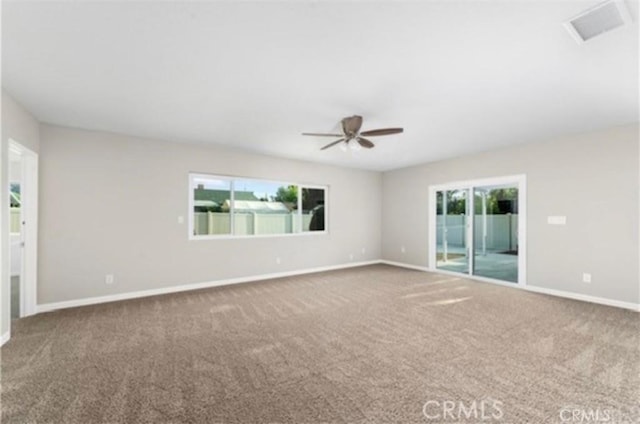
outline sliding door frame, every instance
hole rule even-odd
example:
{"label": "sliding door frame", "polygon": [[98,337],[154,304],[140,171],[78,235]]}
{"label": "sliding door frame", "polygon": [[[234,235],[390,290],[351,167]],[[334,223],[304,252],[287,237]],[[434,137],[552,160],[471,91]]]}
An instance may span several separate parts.
{"label": "sliding door frame", "polygon": [[[474,279],[513,287],[515,286],[522,287],[526,286],[527,231],[526,233],[527,213],[526,174],[514,175],[454,182],[429,186],[428,241],[429,245],[428,268],[432,271],[450,275],[463,276]],[[518,189],[518,282],[514,283],[486,277],[478,276],[473,274],[474,267],[475,245],[474,233],[475,219],[474,191],[478,186],[515,185]],[[468,273],[462,273],[444,270],[437,268],[437,192],[445,190],[468,190],[467,209],[470,223],[465,230],[470,243],[468,249]]]}

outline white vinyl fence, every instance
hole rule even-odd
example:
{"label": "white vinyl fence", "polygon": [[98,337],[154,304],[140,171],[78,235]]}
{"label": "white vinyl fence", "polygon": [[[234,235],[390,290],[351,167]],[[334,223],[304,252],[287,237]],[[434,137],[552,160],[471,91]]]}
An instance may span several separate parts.
{"label": "white vinyl fence", "polygon": [[[517,247],[518,223],[518,214],[502,214],[500,215],[486,215],[486,249],[492,251],[500,251],[515,250]],[[447,215],[447,238],[448,246],[455,247],[464,247],[466,244],[466,215]],[[482,249],[483,237],[483,215],[475,215],[475,249]],[[437,244],[442,245],[443,221],[443,215],[437,215]]]}
{"label": "white vinyl fence", "polygon": [[[296,211],[293,213],[279,214],[269,213],[265,214],[257,213],[236,213],[234,216],[234,235],[245,235],[284,234],[296,232],[298,228],[299,217]],[[196,235],[206,235],[229,234],[230,224],[231,221],[229,213],[221,212],[194,212],[194,230]],[[302,219],[303,231],[308,230],[312,214],[303,214]]]}

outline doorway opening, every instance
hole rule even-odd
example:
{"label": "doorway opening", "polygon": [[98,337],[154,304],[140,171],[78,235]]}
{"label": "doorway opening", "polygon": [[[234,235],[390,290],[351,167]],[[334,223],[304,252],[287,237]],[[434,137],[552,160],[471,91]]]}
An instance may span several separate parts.
{"label": "doorway opening", "polygon": [[37,221],[38,199],[38,155],[15,141],[9,140],[9,179],[10,251],[10,296],[11,320],[35,314],[36,310],[37,270]]}
{"label": "doorway opening", "polygon": [[465,274],[495,282],[526,284],[525,262],[526,236],[525,175],[454,183],[430,187],[430,250],[429,267],[440,271]]}

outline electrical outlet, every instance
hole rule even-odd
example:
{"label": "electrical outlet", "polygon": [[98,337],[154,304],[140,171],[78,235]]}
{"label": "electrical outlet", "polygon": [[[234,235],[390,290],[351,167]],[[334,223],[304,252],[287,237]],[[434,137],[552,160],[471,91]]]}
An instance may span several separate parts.
{"label": "electrical outlet", "polygon": [[401,253],[404,253],[402,254],[406,253],[406,249],[405,246],[401,246]]}
{"label": "electrical outlet", "polygon": [[178,222],[178,224],[183,224],[184,222],[184,217],[182,216],[178,216],[177,220]]}
{"label": "electrical outlet", "polygon": [[107,274],[105,277],[105,284],[110,285],[114,284],[115,280],[115,278],[113,274]]}
{"label": "electrical outlet", "polygon": [[352,252],[349,256],[349,258],[352,262],[354,259],[354,255]]}
{"label": "electrical outlet", "polygon": [[585,283],[591,283],[592,277],[590,273],[583,273],[582,276],[582,281]]}
{"label": "electrical outlet", "polygon": [[361,249],[363,256],[366,252],[366,249],[367,248],[363,247],[362,250]]}
{"label": "electrical outlet", "polygon": [[276,261],[275,259],[276,264],[279,264],[277,265],[281,264],[281,259],[280,257],[276,257]]}

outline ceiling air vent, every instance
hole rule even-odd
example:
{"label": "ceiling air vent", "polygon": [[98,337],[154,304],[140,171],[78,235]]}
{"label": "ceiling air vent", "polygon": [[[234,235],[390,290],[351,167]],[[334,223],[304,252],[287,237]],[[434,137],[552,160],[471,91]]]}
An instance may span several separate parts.
{"label": "ceiling air vent", "polygon": [[625,25],[631,23],[631,18],[623,0],[608,0],[585,11],[564,23],[565,26],[573,38],[580,44],[606,32]]}

